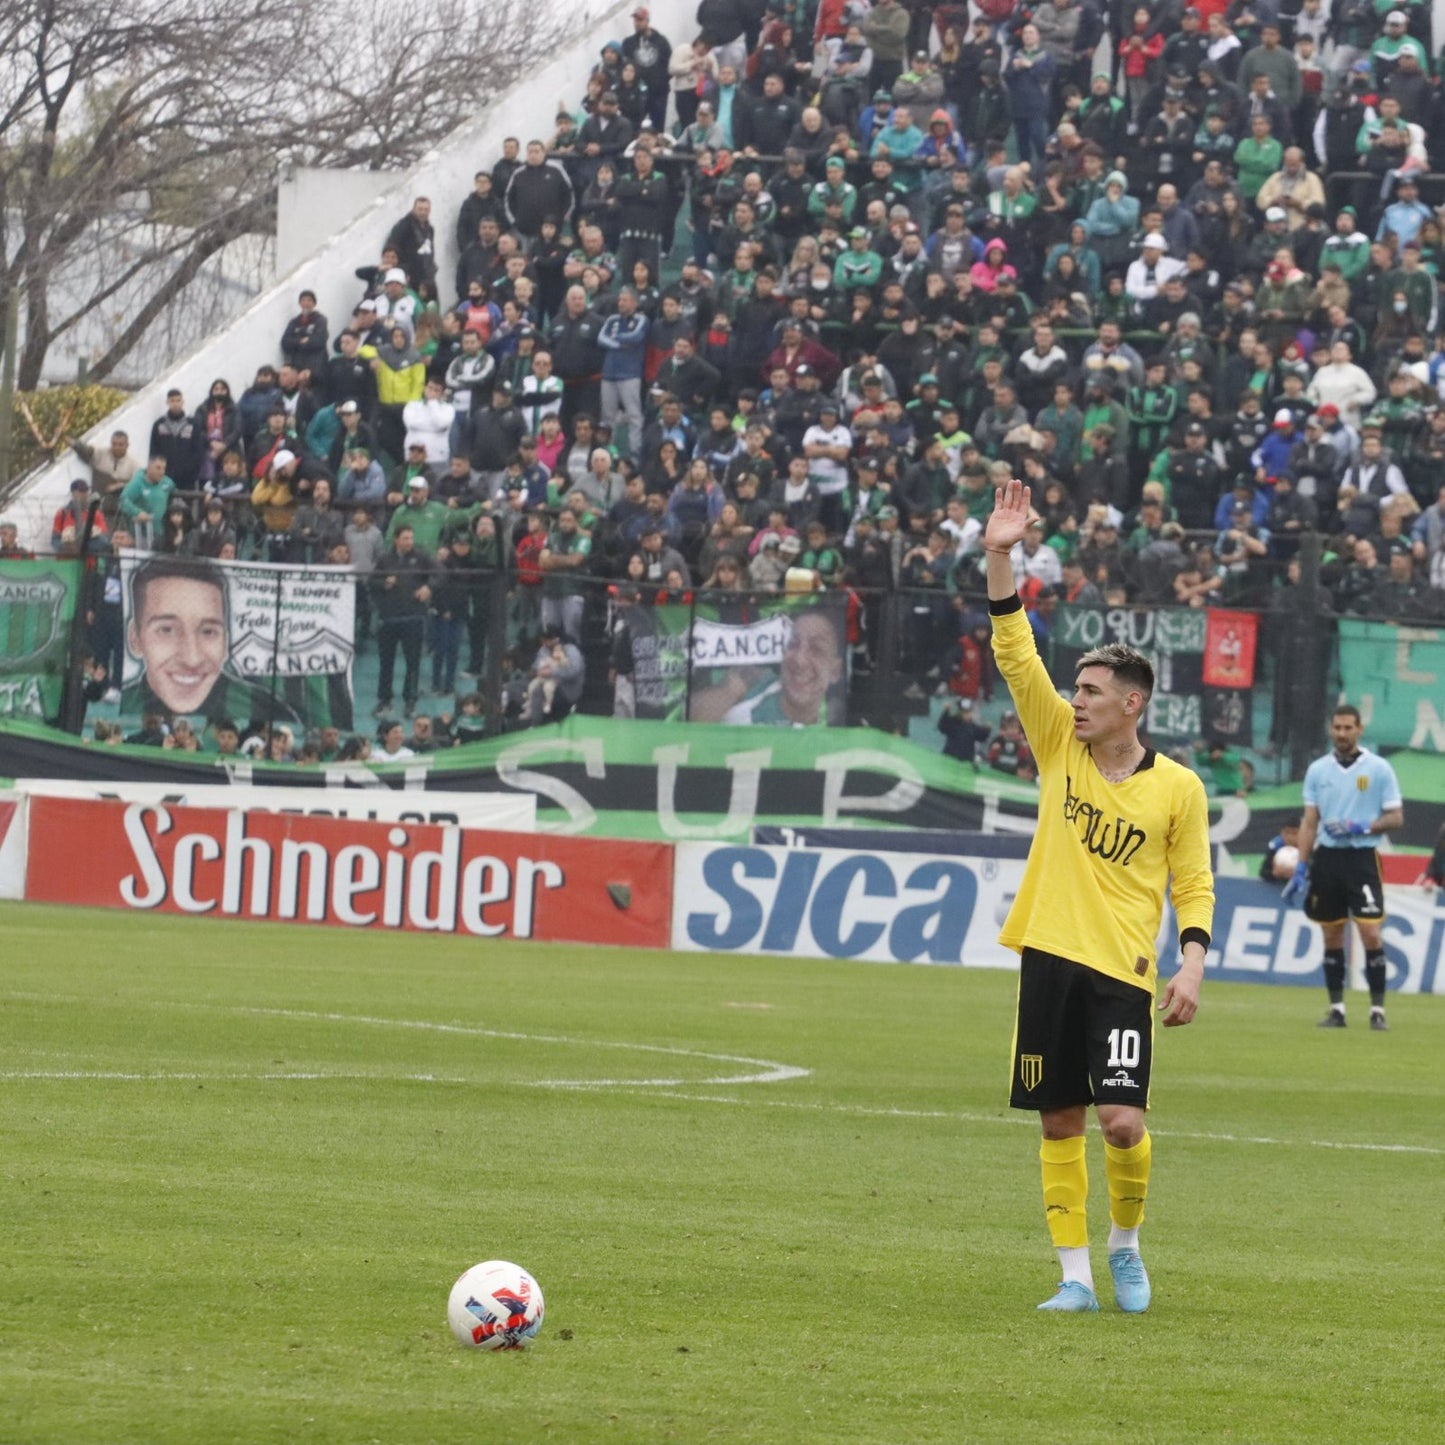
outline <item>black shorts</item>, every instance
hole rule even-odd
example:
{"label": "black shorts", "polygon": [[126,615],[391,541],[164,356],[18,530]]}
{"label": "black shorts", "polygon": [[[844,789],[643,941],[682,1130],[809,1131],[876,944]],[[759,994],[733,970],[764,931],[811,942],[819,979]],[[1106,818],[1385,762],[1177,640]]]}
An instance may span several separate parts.
{"label": "black shorts", "polygon": [[1340,922],[1350,917],[1367,921],[1381,920],[1384,916],[1383,884],[1377,848],[1345,848],[1317,847],[1311,856],[1304,910],[1307,918],[1320,923]]}
{"label": "black shorts", "polygon": [[1056,1110],[1094,1103],[1147,1107],[1152,1060],[1153,1014],[1151,992],[1067,959],[1026,947],[1022,952],[1010,1103],[1015,1109]]}

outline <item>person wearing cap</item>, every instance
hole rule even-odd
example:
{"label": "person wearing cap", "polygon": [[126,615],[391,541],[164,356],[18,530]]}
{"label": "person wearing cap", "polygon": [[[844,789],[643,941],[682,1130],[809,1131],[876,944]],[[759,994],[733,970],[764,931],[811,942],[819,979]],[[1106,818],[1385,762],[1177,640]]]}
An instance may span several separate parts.
{"label": "person wearing cap", "polygon": [[1181,524],[1188,530],[1203,530],[1212,526],[1214,508],[1221,489],[1222,471],[1209,446],[1209,431],[1202,422],[1194,421],[1184,427],[1184,446],[1169,450],[1165,476],[1171,500]]}
{"label": "person wearing cap", "polygon": [[401,527],[412,528],[417,547],[433,557],[440,545],[443,533],[451,521],[451,509],[431,496],[431,477],[426,468],[423,450],[419,447],[410,453],[408,459],[392,478],[393,490],[387,498],[396,507],[385,533],[386,542],[392,545]]}
{"label": "person wearing cap", "polygon": [[578,138],[582,159],[578,164],[575,184],[584,188],[593,182],[600,167],[605,161],[617,165],[635,138],[635,129],[631,121],[620,113],[616,92],[604,90],[597,107],[581,126]]}
{"label": "person wearing cap", "polygon": [[1395,186],[1395,199],[1383,210],[1375,235],[1376,242],[1393,237],[1398,248],[1417,240],[1421,229],[1425,222],[1433,218],[1433,212],[1419,198],[1417,181],[1411,173],[1398,175]]}
{"label": "person wearing cap", "polygon": [[833,280],[839,291],[846,293],[858,289],[872,290],[879,283],[883,269],[883,259],[872,247],[870,234],[866,227],[854,226],[848,234],[848,249],[839,255],[834,267]]}
{"label": "person wearing cap", "polygon": [[802,450],[807,463],[806,476],[818,499],[819,518],[830,535],[840,535],[844,526],[843,505],[848,483],[848,463],[851,455],[853,439],[851,430],[841,422],[839,405],[831,396],[823,396],[818,404],[818,421],[804,432]]}
{"label": "person wearing cap", "polygon": [[1205,32],[1203,16],[1195,5],[1189,5],[1183,10],[1180,20],[1180,28],[1166,39],[1162,59],[1166,75],[1179,73],[1197,79],[1201,65],[1208,64],[1209,40]]}
{"label": "person wearing cap", "polygon": [[1321,266],[1336,264],[1345,283],[1352,283],[1368,269],[1370,264],[1370,240],[1358,228],[1356,212],[1354,206],[1345,206],[1336,214],[1334,232],[1323,242],[1320,258]]}
{"label": "person wearing cap", "polygon": [[288,559],[290,531],[300,499],[298,481],[301,457],[288,447],[281,447],[272,454],[265,470],[251,490],[250,501],[261,522],[263,531],[262,543],[265,559],[274,562],[282,562]]}
{"label": "person wearing cap", "polygon": [[812,375],[824,389],[833,387],[843,368],[838,357],[819,342],[806,334],[798,320],[790,317],[782,324],[780,341],[767,358],[766,371],[769,376],[780,368],[786,371],[796,387],[803,376]]}
{"label": "person wearing cap", "polygon": [[697,101],[693,117],[679,129],[677,136],[668,148],[670,153],[682,156],[695,156],[705,152],[716,153],[726,148],[727,138],[717,121],[715,107],[710,100]]}
{"label": "person wearing cap", "polygon": [[943,77],[934,66],[926,49],[914,52],[910,64],[893,86],[893,97],[896,104],[909,106],[920,114],[931,113],[942,102],[944,90]]}
{"label": "person wearing cap", "polygon": [[638,4],[632,12],[633,31],[621,41],[620,52],[623,59],[633,64],[639,76],[647,85],[649,94],[648,115],[656,129],[661,130],[665,122],[669,89],[669,70],[672,57],[672,46],[669,40],[653,26],[650,7]]}
{"label": "person wearing cap", "polygon": [[1196,126],[1194,119],[1184,107],[1185,95],[1183,79],[1171,78],[1160,96],[1160,108],[1142,128],[1138,143],[1141,170],[1160,182],[1184,174],[1193,153]]}
{"label": "person wearing cap", "polygon": [[1408,17],[1402,9],[1391,9],[1385,16],[1383,34],[1376,39],[1370,47],[1369,56],[1375,78],[1382,87],[1390,80],[1403,54],[1407,52],[1413,55],[1422,73],[1429,74],[1429,59],[1421,42],[1407,33]]}
{"label": "person wearing cap", "polygon": [[297,313],[287,322],[281,336],[280,349],[285,362],[299,371],[308,371],[318,384],[323,380],[328,360],[329,324],[325,315],[317,309],[317,299],[314,291],[307,289],[299,292]]}
{"label": "person wearing cap", "polygon": [[1276,249],[1265,267],[1255,297],[1261,339],[1277,351],[1292,342],[1310,309],[1310,281],[1294,263],[1292,254],[1286,244]]}
{"label": "person wearing cap", "polygon": [[842,156],[834,155],[827,158],[824,170],[824,179],[810,187],[807,203],[807,214],[814,227],[820,225],[827,213],[830,203],[839,205],[842,221],[851,223],[858,201],[858,190],[846,177],[846,163]]}
{"label": "person wearing cap", "polygon": [[1167,255],[1167,243],[1165,237],[1156,231],[1144,236],[1140,257],[1129,265],[1125,279],[1125,291],[1132,298],[1141,303],[1153,299],[1170,277],[1183,274],[1186,268],[1183,261]]}
{"label": "person wearing cap", "polygon": [[382,285],[380,293],[373,298],[377,320],[385,324],[387,330],[398,326],[404,329],[409,339],[414,334],[416,319],[423,307],[423,300],[411,286],[406,272],[401,266],[391,266],[382,273]]}

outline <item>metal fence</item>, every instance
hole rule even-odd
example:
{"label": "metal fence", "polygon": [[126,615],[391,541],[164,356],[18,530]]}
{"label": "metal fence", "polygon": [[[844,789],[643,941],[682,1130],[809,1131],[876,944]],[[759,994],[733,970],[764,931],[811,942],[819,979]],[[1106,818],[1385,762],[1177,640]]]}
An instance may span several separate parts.
{"label": "metal fence", "polygon": [[[795,569],[774,592],[693,587],[680,579],[570,576],[566,587],[491,567],[423,572],[401,583],[414,595],[399,609],[383,576],[342,568],[199,561],[154,555],[0,562],[0,714],[43,720],[72,732],[128,737],[183,716],[202,742],[218,717],[288,729],[294,746],[326,729],[373,736],[382,721],[424,716],[441,732],[477,738],[580,712],[677,721],[868,726],[938,742],[937,719],[953,703],[969,701],[986,724],[996,724],[1010,703],[992,668],[986,596],[967,558],[938,588],[819,588],[814,573]],[[1445,629],[1429,619],[1337,611],[1330,568],[1308,542],[1291,563],[1271,562],[1190,607],[1140,603],[1121,591],[1072,602],[1056,588],[1023,582],[1040,650],[1060,688],[1068,689],[1081,651],[1106,640],[1129,640],[1152,656],[1160,682],[1147,720],[1152,741],[1176,752],[1218,745],[1244,751],[1276,781],[1299,776],[1324,743],[1326,711],[1341,695],[1363,705],[1375,741],[1445,751]],[[1221,680],[1210,658],[1219,616],[1247,618],[1248,668]]]}

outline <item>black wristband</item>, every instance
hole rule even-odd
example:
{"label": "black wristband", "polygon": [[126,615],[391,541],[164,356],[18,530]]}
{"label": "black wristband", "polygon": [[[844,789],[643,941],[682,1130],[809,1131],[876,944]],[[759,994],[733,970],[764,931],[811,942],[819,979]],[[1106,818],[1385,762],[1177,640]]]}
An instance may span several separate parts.
{"label": "black wristband", "polygon": [[1210,934],[1204,929],[1197,927],[1191,927],[1180,930],[1179,941],[1181,948],[1185,945],[1192,943],[1198,943],[1207,950],[1211,940]]}
{"label": "black wristband", "polygon": [[1023,609],[1021,598],[1016,593],[1005,599],[999,600],[989,599],[989,611],[991,616],[1003,616]]}

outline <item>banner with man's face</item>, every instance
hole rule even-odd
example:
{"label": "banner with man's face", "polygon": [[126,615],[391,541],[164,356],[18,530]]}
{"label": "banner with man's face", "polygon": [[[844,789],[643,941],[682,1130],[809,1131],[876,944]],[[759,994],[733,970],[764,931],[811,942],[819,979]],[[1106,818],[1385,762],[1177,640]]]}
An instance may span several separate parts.
{"label": "banner with man's face", "polygon": [[308,728],[353,726],[352,666],[355,647],[355,578],[346,568],[284,566],[127,552],[121,555],[125,653],[121,713],[127,721],[154,712],[185,717],[278,720]]}
{"label": "banner with man's face", "polygon": [[643,609],[647,614],[632,628],[637,715],[714,722],[792,726],[841,725],[846,721],[847,648],[845,598],[840,594],[814,594],[798,598],[707,593],[690,603],[669,603]]}

